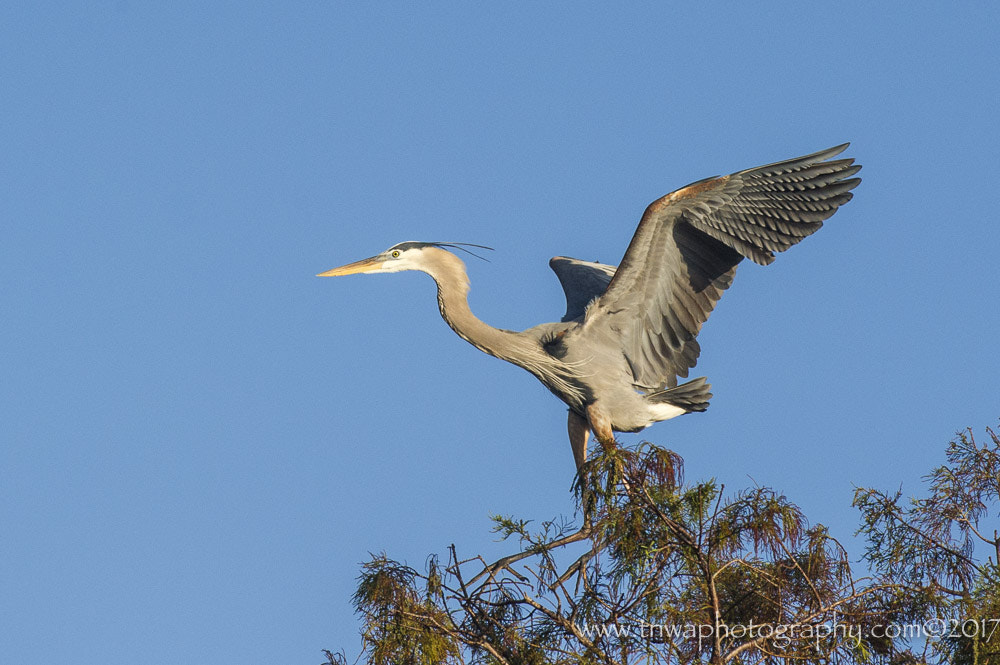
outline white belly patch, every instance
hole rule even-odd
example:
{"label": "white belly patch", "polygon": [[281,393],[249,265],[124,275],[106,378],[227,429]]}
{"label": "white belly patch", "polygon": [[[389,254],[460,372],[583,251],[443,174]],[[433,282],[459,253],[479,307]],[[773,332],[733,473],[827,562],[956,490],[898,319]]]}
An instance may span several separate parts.
{"label": "white belly patch", "polygon": [[648,405],[648,411],[651,418],[651,422],[657,422],[667,420],[686,413],[683,408],[673,405],[664,403],[652,404]]}

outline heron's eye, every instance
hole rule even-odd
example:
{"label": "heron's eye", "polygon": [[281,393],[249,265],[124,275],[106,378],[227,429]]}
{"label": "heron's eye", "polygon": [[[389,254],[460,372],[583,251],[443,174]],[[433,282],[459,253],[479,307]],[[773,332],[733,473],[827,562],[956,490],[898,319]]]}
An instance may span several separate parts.
{"label": "heron's eye", "polygon": [[391,257],[394,258],[398,258],[400,255],[400,251],[398,250],[393,250],[391,253]]}

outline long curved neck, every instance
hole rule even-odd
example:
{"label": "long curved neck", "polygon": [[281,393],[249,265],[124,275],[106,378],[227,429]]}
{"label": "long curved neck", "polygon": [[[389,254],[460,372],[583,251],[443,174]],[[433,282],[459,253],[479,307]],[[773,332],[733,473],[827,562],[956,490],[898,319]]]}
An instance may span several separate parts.
{"label": "long curved neck", "polygon": [[424,262],[420,268],[435,280],[438,290],[438,304],[443,318],[458,335],[484,352],[522,367],[534,375],[553,392],[572,407],[581,409],[593,397],[589,390],[572,376],[562,364],[544,351],[535,338],[527,334],[494,328],[486,324],[473,315],[468,304],[469,281],[464,264],[457,256],[439,248],[427,248]]}
{"label": "long curved neck", "polygon": [[431,259],[425,263],[425,270],[437,283],[437,298],[441,315],[451,328],[461,337],[481,350],[496,357],[513,362],[522,359],[527,354],[535,355],[533,345],[518,333],[493,327],[480,320],[472,313],[468,303],[469,282],[464,263],[457,256],[438,248],[424,249]]}

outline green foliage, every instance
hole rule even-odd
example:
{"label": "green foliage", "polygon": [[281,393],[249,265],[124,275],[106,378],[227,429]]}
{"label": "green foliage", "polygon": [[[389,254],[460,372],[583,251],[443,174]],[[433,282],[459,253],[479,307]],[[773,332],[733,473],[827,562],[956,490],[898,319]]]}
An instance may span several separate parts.
{"label": "green foliage", "polygon": [[[368,662],[378,665],[431,665],[461,662],[459,645],[444,632],[436,628],[446,624],[447,616],[436,605],[441,593],[441,583],[435,562],[429,563],[428,575],[419,575],[416,570],[390,560],[382,553],[364,565],[354,600],[355,606],[364,619],[365,630],[363,636],[366,644],[370,646]],[[420,593],[416,583],[419,577],[425,584],[424,594]]]}
{"label": "green foliage", "polygon": [[[866,558],[873,570],[900,587],[895,611],[900,620],[924,623],[939,628],[922,644],[916,643],[921,661],[981,664],[1000,663],[1000,571],[996,565],[1000,555],[1000,542],[995,521],[990,530],[983,520],[996,517],[1000,499],[1000,437],[991,429],[987,429],[988,442],[978,446],[971,431],[960,432],[946,450],[947,462],[928,474],[929,496],[904,502],[901,492],[890,493],[868,488],[857,488],[853,504],[862,511],[862,527],[858,530],[868,538]],[[985,563],[976,554],[984,549],[988,553]]]}
{"label": "green foliage", "polygon": [[[453,545],[445,562],[431,557],[422,572],[378,555],[364,565],[354,601],[363,622],[364,655],[369,663],[507,665],[833,662],[891,664],[928,661],[997,665],[998,635],[985,635],[992,619],[1000,619],[1000,571],[993,556],[1000,553],[995,529],[989,537],[983,524],[1000,506],[1000,442],[990,430],[991,443],[979,447],[968,432],[948,447],[948,462],[929,475],[930,496],[903,503],[901,494],[859,488],[856,494],[872,577],[855,578],[844,550],[823,525],[812,525],[789,499],[764,486],[732,494],[713,480],[685,484],[681,457],[650,444],[605,450],[584,465],[574,490],[583,524],[560,519],[536,523],[510,516],[493,516],[494,532],[519,544],[519,551],[489,564],[480,557],[462,559]],[[928,619],[956,621],[958,633],[930,637],[887,634],[884,627]],[[975,557],[981,547],[992,552],[984,564]],[[330,663],[344,663],[343,658],[327,653]]]}

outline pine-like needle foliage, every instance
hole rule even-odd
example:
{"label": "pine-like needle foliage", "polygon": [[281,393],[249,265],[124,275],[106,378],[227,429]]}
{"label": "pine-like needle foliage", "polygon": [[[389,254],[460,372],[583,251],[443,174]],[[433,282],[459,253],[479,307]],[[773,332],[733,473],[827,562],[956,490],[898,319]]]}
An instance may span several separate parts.
{"label": "pine-like needle foliage", "polygon": [[452,546],[445,566],[432,559],[423,573],[378,555],[364,566],[354,604],[363,618],[366,655],[370,663],[480,663],[484,664],[617,663],[775,662],[786,657],[815,658],[876,650],[880,647],[829,629],[833,622],[868,622],[881,588],[856,585],[844,551],[821,526],[810,527],[797,507],[774,491],[759,487],[730,497],[713,481],[684,485],[680,457],[648,444],[638,450],[615,449],[597,456],[586,465],[576,491],[585,520],[581,528],[559,521],[545,523],[534,533],[529,522],[507,517],[494,517],[497,533],[520,542],[521,551],[490,564],[477,557],[463,560]]}
{"label": "pine-like needle foliage", "polygon": [[865,557],[873,570],[900,587],[896,608],[897,620],[927,627],[911,640],[902,639],[897,646],[915,661],[981,665],[1000,664],[1000,541],[997,518],[1000,505],[1000,437],[991,429],[986,430],[988,441],[980,447],[971,430],[959,433],[947,448],[947,462],[928,474],[929,496],[903,501],[901,492],[889,493],[877,489],[858,488],[853,503],[861,510],[863,522],[860,531],[869,542]]}
{"label": "pine-like needle foliage", "polygon": [[[683,461],[676,454],[649,444],[602,451],[584,466],[575,488],[582,525],[557,519],[537,525],[514,517],[493,517],[496,533],[521,545],[515,553],[490,563],[480,557],[462,558],[452,545],[445,563],[432,556],[422,572],[378,555],[364,565],[354,601],[363,623],[364,658],[374,664],[589,665],[728,663],[852,663],[897,664],[929,661],[998,665],[996,624],[1000,622],[1000,538],[984,524],[1000,507],[1000,439],[989,429],[990,442],[980,447],[967,432],[948,447],[946,464],[929,475],[930,497],[901,505],[901,495],[860,488],[856,494],[872,577],[854,577],[844,550],[822,525],[810,525],[796,506],[775,490],[759,487],[732,494],[712,480],[690,484],[683,479]],[[937,635],[903,628],[928,619],[948,621],[954,632]],[[985,564],[976,559],[981,549],[989,550]],[[346,661],[327,653],[330,663]]]}

